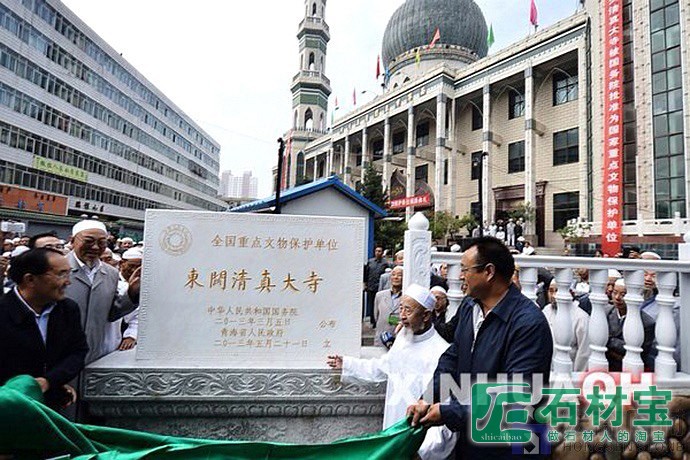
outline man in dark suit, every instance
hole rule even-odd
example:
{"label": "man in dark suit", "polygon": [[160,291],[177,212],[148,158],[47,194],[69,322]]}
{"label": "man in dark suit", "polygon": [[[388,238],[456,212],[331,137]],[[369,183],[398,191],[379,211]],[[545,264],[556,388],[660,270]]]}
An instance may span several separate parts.
{"label": "man in dark suit", "polygon": [[71,268],[65,257],[57,250],[42,248],[30,250],[13,259],[9,275],[17,286],[0,299],[0,384],[4,384],[10,377],[25,374],[33,376],[39,384],[48,404],[56,408],[66,406],[76,402],[76,391],[67,384],[83,369],[88,347],[81,325],[79,308],[75,302],[65,297],[65,290],[70,281]]}
{"label": "man in dark suit", "polygon": [[[475,302],[467,302],[458,311],[459,320],[452,344],[439,360],[436,372],[436,387],[442,375],[449,375],[461,386],[461,375],[468,374],[474,383],[478,374],[487,374],[490,381],[495,381],[499,373],[517,377],[521,376],[524,382],[532,382],[532,376],[540,377],[544,385],[548,386],[553,348],[552,336],[546,318],[537,306],[520,292],[512,282],[515,266],[513,258],[506,246],[496,238],[483,237],[476,240],[463,255],[461,262],[461,280],[467,284],[467,294]],[[459,435],[455,451],[457,458],[514,458],[511,447],[504,445],[486,445],[474,444],[465,438],[470,420],[469,400],[447,399],[445,395],[440,395],[441,401],[434,404],[422,400],[408,408],[408,414],[413,416],[412,425],[422,424],[428,426],[444,425]]]}

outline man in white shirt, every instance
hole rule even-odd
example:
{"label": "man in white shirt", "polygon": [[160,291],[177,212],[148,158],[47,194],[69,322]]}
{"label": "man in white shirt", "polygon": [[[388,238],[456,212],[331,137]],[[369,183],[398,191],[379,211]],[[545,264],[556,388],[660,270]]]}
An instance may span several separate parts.
{"label": "man in white shirt", "polygon": [[[440,356],[450,345],[438,335],[432,325],[432,314],[436,300],[429,290],[413,283],[404,293],[400,305],[402,329],[399,333],[390,351],[380,358],[374,359],[362,359],[345,356],[333,355],[328,357],[328,365],[335,369],[342,369],[342,381],[387,382],[387,387],[383,429],[387,428],[406,417],[407,406],[416,402],[431,382]],[[429,430],[418,453],[422,459],[446,459],[452,454],[455,443],[455,435],[443,427],[436,427]]]}

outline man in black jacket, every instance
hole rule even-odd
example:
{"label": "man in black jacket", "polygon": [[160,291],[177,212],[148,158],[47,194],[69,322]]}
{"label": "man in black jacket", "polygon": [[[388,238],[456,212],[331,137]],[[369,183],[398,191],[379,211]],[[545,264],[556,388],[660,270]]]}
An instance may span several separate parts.
{"label": "man in black jacket", "polygon": [[55,408],[66,406],[76,402],[76,391],[67,384],[83,369],[88,347],[81,325],[79,308],[75,302],[65,297],[65,289],[70,282],[71,267],[60,251],[46,248],[29,250],[14,259],[8,273],[17,286],[0,299],[0,384],[4,384],[11,377],[25,373],[34,377],[44,393],[47,404]]}

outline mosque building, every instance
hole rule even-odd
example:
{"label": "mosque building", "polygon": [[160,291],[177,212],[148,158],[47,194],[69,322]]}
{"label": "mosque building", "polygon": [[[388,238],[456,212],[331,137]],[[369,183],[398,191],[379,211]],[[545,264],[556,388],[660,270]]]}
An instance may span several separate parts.
{"label": "mosque building", "polygon": [[[602,235],[615,226],[622,243],[655,244],[679,242],[679,229],[687,227],[688,152],[690,145],[690,76],[690,4],[677,0],[583,0],[578,12],[493,54],[487,56],[487,21],[474,0],[406,0],[393,14],[384,33],[381,53],[386,85],[383,94],[328,123],[330,86],[325,70],[330,31],[325,19],[326,0],[305,0],[305,14],[298,31],[300,68],[292,83],[293,125],[287,134],[283,189],[336,174],[348,185],[356,187],[369,163],[380,173],[391,201],[406,206],[406,216],[426,207],[460,216],[474,212],[486,223],[507,218],[509,212],[521,206],[533,215],[526,232],[538,247],[562,248],[564,238],[557,232],[575,218],[583,222],[592,243],[602,241]],[[607,214],[619,220],[601,224]],[[613,142],[621,155],[613,159]],[[621,30],[610,20],[620,18]],[[429,44],[437,29],[440,38]]]}

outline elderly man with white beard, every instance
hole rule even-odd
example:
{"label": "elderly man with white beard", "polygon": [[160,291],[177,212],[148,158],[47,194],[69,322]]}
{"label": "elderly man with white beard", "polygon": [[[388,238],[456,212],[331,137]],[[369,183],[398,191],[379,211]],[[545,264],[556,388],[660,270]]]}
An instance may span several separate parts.
{"label": "elderly man with white beard", "polygon": [[[433,328],[433,312],[436,300],[429,290],[413,283],[404,291],[400,304],[400,319],[403,326],[389,352],[379,358],[365,359],[336,355],[329,356],[327,363],[331,367],[342,371],[342,381],[379,382],[387,382],[383,429],[387,428],[406,417],[406,411],[408,406],[417,402],[432,381],[439,358],[450,345]],[[418,453],[421,459],[446,459],[453,453],[455,443],[455,435],[444,427],[435,427],[428,430],[424,441]]]}

